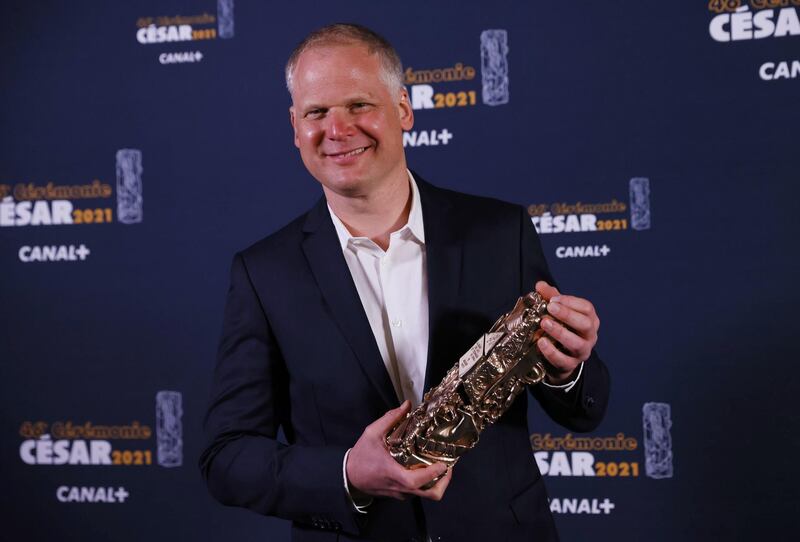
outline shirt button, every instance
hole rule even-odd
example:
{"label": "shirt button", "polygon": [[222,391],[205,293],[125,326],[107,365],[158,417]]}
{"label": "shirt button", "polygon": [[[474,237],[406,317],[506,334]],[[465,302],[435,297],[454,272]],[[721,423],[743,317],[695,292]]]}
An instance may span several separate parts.
{"label": "shirt button", "polygon": [[393,327],[402,327],[402,320],[398,319],[394,320],[391,323]]}

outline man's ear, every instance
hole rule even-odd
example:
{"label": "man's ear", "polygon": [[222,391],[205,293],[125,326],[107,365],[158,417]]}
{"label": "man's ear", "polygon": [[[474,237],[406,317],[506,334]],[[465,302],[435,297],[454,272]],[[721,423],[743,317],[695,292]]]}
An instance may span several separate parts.
{"label": "man's ear", "polygon": [[290,122],[292,126],[294,134],[294,145],[299,148],[299,140],[297,134],[296,118],[294,105],[289,108]]}
{"label": "man's ear", "polygon": [[413,127],[414,121],[414,116],[407,90],[404,87],[400,93],[400,100],[398,105],[398,109],[401,127],[405,131],[409,131]]}

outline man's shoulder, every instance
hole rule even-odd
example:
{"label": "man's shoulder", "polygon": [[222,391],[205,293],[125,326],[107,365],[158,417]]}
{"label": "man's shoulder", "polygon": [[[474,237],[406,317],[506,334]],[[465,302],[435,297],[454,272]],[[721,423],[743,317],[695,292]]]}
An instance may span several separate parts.
{"label": "man's shoulder", "polygon": [[277,230],[238,252],[247,260],[269,260],[277,256],[285,257],[290,254],[301,250],[304,227],[307,223],[311,214],[315,213],[318,203]]}
{"label": "man's shoulder", "polygon": [[477,195],[436,186],[427,181],[417,177],[418,184],[423,198],[423,206],[425,206],[425,196],[432,205],[446,206],[452,208],[456,216],[473,221],[493,220],[505,218],[510,219],[518,219],[522,210],[521,205],[490,197]]}

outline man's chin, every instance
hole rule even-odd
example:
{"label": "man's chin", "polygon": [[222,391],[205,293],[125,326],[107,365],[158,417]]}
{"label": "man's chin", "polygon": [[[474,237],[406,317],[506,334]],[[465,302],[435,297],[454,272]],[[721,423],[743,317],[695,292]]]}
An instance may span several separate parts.
{"label": "man's chin", "polygon": [[366,178],[360,175],[349,174],[347,175],[341,175],[318,177],[317,178],[326,193],[330,192],[343,197],[357,197],[364,194],[368,183]]}

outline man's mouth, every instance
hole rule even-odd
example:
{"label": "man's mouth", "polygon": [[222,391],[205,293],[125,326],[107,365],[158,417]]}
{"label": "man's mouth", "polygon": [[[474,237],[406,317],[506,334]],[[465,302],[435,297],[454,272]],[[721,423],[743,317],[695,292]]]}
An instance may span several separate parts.
{"label": "man's mouth", "polygon": [[358,155],[363,153],[371,147],[366,146],[365,147],[361,147],[354,149],[350,151],[339,153],[328,153],[327,156],[334,158],[346,158]]}

